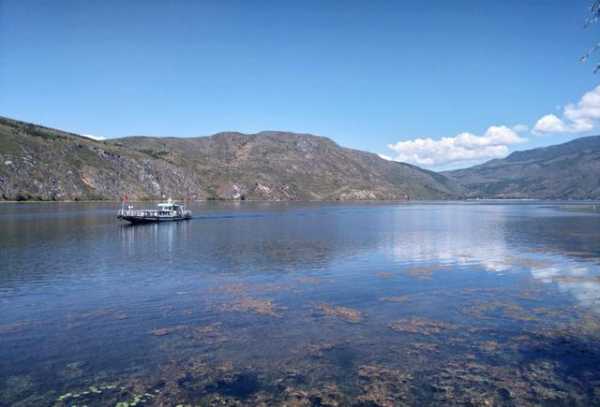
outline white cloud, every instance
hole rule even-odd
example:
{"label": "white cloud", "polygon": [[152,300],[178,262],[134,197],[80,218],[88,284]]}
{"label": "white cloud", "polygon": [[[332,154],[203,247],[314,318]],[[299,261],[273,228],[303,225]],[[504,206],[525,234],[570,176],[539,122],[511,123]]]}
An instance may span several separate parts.
{"label": "white cloud", "polygon": [[600,85],[591,91],[586,92],[577,104],[569,104],[564,107],[561,117],[553,114],[549,114],[545,115],[538,120],[534,126],[533,133],[537,134],[560,133],[579,133],[588,132],[596,128],[600,119]]}
{"label": "white cloud", "polygon": [[397,161],[407,162],[422,166],[435,167],[455,163],[505,157],[509,152],[508,145],[526,142],[526,139],[520,137],[515,130],[504,126],[490,126],[483,135],[479,136],[467,132],[461,133],[454,137],[445,137],[439,140],[434,140],[430,138],[419,138],[388,145],[389,148],[395,152],[393,159]]}
{"label": "white cloud", "polygon": [[568,132],[568,128],[564,122],[554,114],[548,114],[539,119],[536,123],[533,132],[537,134],[548,133],[559,133]]}
{"label": "white cloud", "polygon": [[392,158],[386,155],[381,154],[377,154],[379,157],[385,160],[389,161],[393,161]]}
{"label": "white cloud", "polygon": [[524,133],[528,131],[529,131],[529,126],[528,126],[524,124],[518,124],[514,126],[513,125],[512,130],[518,133]]}
{"label": "white cloud", "polygon": [[106,139],[105,137],[90,135],[92,134],[83,134],[82,136],[93,139],[94,140],[101,141]]}

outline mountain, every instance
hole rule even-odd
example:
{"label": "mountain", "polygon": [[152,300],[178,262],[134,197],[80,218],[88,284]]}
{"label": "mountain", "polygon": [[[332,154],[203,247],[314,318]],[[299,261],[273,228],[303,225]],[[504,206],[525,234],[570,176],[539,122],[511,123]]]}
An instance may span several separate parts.
{"label": "mountain", "polygon": [[469,197],[494,198],[577,199],[600,199],[600,135],[576,139],[566,143],[543,148],[514,152],[504,159],[496,159],[477,166],[442,173],[463,185],[465,195]]}
{"label": "mountain", "polygon": [[459,197],[457,184],[446,177],[411,165],[384,160],[373,154],[341,147],[329,139],[312,135],[281,132],[262,132],[257,134],[221,133],[208,137],[182,138],[131,137],[99,141],[71,133],[0,117],[0,198],[5,200],[116,200],[127,194],[131,200],[158,199],[164,196],[195,199],[305,200],[447,199]]}

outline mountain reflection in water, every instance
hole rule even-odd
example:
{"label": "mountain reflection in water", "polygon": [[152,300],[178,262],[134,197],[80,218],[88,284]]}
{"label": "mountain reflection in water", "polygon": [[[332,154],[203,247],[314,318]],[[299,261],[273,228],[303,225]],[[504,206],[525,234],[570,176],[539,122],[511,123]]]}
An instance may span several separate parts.
{"label": "mountain reflection in water", "polygon": [[563,209],[546,203],[477,203],[353,204],[229,203],[209,202],[192,205],[196,218],[187,222],[133,226],[117,223],[114,204],[3,204],[0,208],[0,405],[173,405],[180,404],[225,405],[588,405],[600,403],[597,342],[600,338],[600,215]]}

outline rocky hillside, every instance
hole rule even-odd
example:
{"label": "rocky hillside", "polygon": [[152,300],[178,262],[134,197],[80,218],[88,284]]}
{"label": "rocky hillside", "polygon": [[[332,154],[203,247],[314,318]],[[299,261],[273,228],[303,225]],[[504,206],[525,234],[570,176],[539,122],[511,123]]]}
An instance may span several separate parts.
{"label": "rocky hillside", "polygon": [[306,200],[446,199],[459,197],[457,185],[447,177],[406,164],[386,161],[373,154],[340,147],[329,139],[312,135],[277,132],[263,132],[258,134],[222,133],[210,137],[180,138],[129,137],[107,141],[97,141],[74,134],[0,117],[0,198],[4,200],[117,200],[126,193],[132,200],[159,199],[163,196],[198,199]]}
{"label": "rocky hillside", "polygon": [[512,153],[504,159],[496,159],[474,167],[442,173],[460,183],[465,189],[465,194],[469,197],[496,198],[576,199],[600,199],[600,135],[576,139],[563,144]]}

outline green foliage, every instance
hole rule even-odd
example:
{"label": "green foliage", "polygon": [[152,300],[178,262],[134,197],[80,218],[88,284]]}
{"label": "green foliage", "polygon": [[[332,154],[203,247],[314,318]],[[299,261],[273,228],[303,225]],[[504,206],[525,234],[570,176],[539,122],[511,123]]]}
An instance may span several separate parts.
{"label": "green foliage", "polygon": [[168,151],[160,150],[159,151],[150,149],[140,149],[139,151],[156,159],[161,159],[168,155],[169,153]]}

